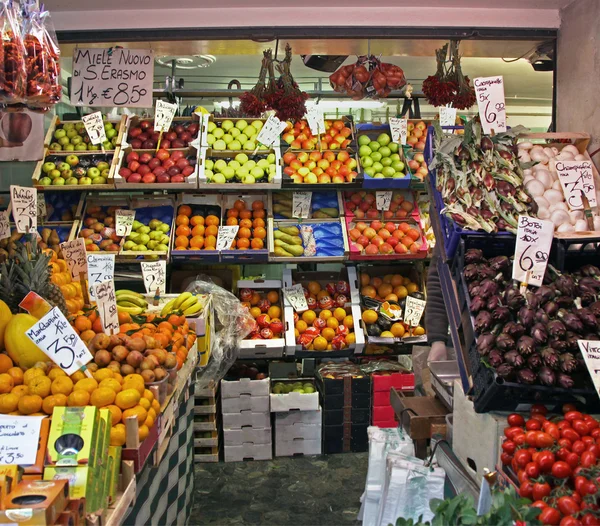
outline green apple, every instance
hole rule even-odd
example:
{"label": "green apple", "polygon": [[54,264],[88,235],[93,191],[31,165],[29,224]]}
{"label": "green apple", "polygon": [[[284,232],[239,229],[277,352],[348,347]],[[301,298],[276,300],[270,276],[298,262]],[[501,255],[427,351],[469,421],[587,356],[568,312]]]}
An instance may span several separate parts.
{"label": "green apple", "polygon": [[89,177],[93,179],[100,176],[100,171],[99,169],[95,167],[92,167],[88,169],[87,174]]}
{"label": "green apple", "polygon": [[271,153],[267,156],[266,160],[271,164],[275,163],[276,159],[276,158],[275,154]]}
{"label": "green apple", "polygon": [[65,151],[70,152],[75,151],[76,147],[71,144],[70,143],[64,146],[63,147],[63,151]]}
{"label": "green apple", "polygon": [[107,162],[103,161],[100,161],[96,166],[100,171],[111,168],[110,167],[110,166]]}
{"label": "green apple", "polygon": [[108,179],[110,172],[109,168],[104,170],[102,170],[100,175],[105,178]]}
{"label": "green apple", "polygon": [[[223,141],[228,145],[234,141],[234,139],[231,135],[227,134],[223,136]],[[231,149],[230,147],[229,149]]]}
{"label": "green apple", "polygon": [[234,151],[243,149],[242,148],[242,144],[239,141],[235,140],[234,140],[230,143],[229,144],[229,149]]}
{"label": "green apple", "polygon": [[255,178],[250,174],[248,175],[247,175],[242,179],[242,183],[245,184],[254,184],[255,182]]}
{"label": "green apple", "polygon": [[55,163],[51,162],[45,162],[42,166],[42,170],[44,173],[48,173],[51,171],[56,169],[56,167]]}
{"label": "green apple", "polygon": [[395,153],[394,153],[389,157],[391,158],[393,162],[400,161],[401,159],[399,154]]}
{"label": "green apple", "polygon": [[79,183],[78,179],[74,177],[71,177],[67,179],[66,178],[65,183],[67,185],[78,185]]}
{"label": "green apple", "polygon": [[208,158],[205,162],[205,170],[213,170],[214,164],[215,164],[213,160],[209,159]]}
{"label": "green apple", "polygon": [[48,175],[51,179],[55,179],[59,177],[61,177],[64,175],[58,170],[54,169],[49,172]]}
{"label": "green apple", "polygon": [[209,133],[206,138],[207,144],[210,146],[212,146],[216,141],[217,140],[213,134]]}
{"label": "green apple", "polygon": [[71,167],[68,163],[64,162],[62,162],[58,164],[57,169],[61,172],[72,169],[71,168]]}
{"label": "green apple", "polygon": [[234,160],[230,161],[229,160],[228,167],[233,169],[236,170],[241,167],[241,165],[238,161]]}
{"label": "green apple", "polygon": [[368,145],[371,141],[370,137],[367,135],[360,135],[358,138],[358,142],[359,146],[361,146]]}
{"label": "green apple", "polygon": [[380,179],[384,178],[384,176],[381,172],[374,174],[374,178]]}
{"label": "green apple", "polygon": [[68,137],[64,136],[58,139],[59,144],[60,144],[64,147],[70,144],[70,141]]}
{"label": "green apple", "polygon": [[248,160],[242,165],[249,170],[250,170],[256,166],[256,161],[252,160]]}
{"label": "green apple", "polygon": [[264,170],[268,169],[270,163],[269,162],[267,159],[261,159],[257,162],[257,166],[263,169]]}
{"label": "green apple", "polygon": [[66,137],[66,131],[63,129],[58,129],[54,131],[54,136],[56,139],[60,139]]}
{"label": "green apple", "polygon": [[244,131],[245,134],[250,138],[254,137],[258,134],[258,130],[254,127],[252,126],[248,126]]}
{"label": "green apple", "polygon": [[226,120],[222,122],[221,127],[223,130],[228,131],[234,127],[234,123],[230,120]]}
{"label": "green apple", "polygon": [[256,129],[258,131],[260,131],[261,130],[263,126],[263,122],[259,120],[253,120],[250,125]]}
{"label": "green apple", "polygon": [[224,140],[218,140],[213,144],[213,148],[216,150],[225,150],[227,146]]}
{"label": "green apple", "polygon": [[398,143],[392,143],[388,144],[388,147],[392,153],[396,153],[399,151],[399,147]]}
{"label": "green apple", "polygon": [[109,139],[111,139],[117,135],[117,131],[113,129],[107,129],[109,130],[105,130],[106,137]]}
{"label": "green apple", "polygon": [[242,119],[241,119],[237,121],[235,125],[236,128],[242,131],[246,129],[244,128],[247,128],[248,124],[246,120]]}
{"label": "green apple", "polygon": [[94,145],[88,144],[87,147],[88,151],[96,151],[100,150],[100,146],[96,145]]}
{"label": "green apple", "polygon": [[218,172],[220,172],[225,168],[227,167],[227,163],[226,161],[222,159],[218,159],[214,164],[214,170]]}
{"label": "green apple", "polygon": [[256,179],[259,179],[263,177],[264,175],[264,170],[261,168],[257,166],[252,169],[251,168],[250,175],[252,176]]}
{"label": "green apple", "polygon": [[77,130],[73,129],[70,129],[66,131],[66,136],[70,139],[77,137],[81,138],[80,137],[78,134]]}
{"label": "green apple", "polygon": [[395,171],[396,172],[403,172],[405,167],[405,164],[401,161],[394,161],[391,166]]}
{"label": "green apple", "polygon": [[390,166],[384,166],[382,170],[382,175],[383,173],[384,177],[391,177],[395,174],[395,170]]}
{"label": "green apple", "polygon": [[79,143],[81,144],[74,145],[74,150],[77,151],[83,151],[87,150],[87,145],[83,143]]}
{"label": "green apple", "polygon": [[207,131],[210,133],[212,133],[217,127],[215,123],[211,121],[208,124]]}
{"label": "green apple", "polygon": [[92,183],[92,179],[88,177],[81,177],[83,178],[79,179],[79,184],[82,185],[91,185]]}
{"label": "green apple", "polygon": [[361,145],[359,149],[359,156],[362,157],[360,158],[369,156],[373,153],[372,152],[371,148],[367,145]]}
{"label": "green apple", "polygon": [[236,173],[234,169],[228,166],[221,171],[222,175],[224,176],[226,180],[230,180],[233,179]]}
{"label": "green apple", "polygon": [[373,152],[378,151],[381,146],[378,142],[374,141],[371,141],[369,144],[369,149],[370,147]]}
{"label": "green apple", "polygon": [[240,180],[241,180],[250,173],[249,169],[243,166],[236,170],[236,178]]}
{"label": "green apple", "polygon": [[256,147],[256,143],[253,141],[246,141],[243,145],[243,149],[249,151],[253,151]]}
{"label": "green apple", "polygon": [[214,173],[212,170],[205,170],[205,176],[208,181],[211,181],[213,178],[215,174]]}
{"label": "green apple", "polygon": [[53,178],[52,185],[60,186],[65,185],[65,179],[61,177],[58,177],[54,179]]}
{"label": "green apple", "polygon": [[92,184],[96,185],[100,185],[107,184],[107,179],[104,177],[100,176],[92,179]]}
{"label": "green apple", "polygon": [[364,173],[371,177],[373,177],[376,172],[375,171],[372,166],[364,169]]}
{"label": "green apple", "polygon": [[39,184],[43,186],[47,186],[51,185],[52,181],[49,177],[42,177],[38,182]]}
{"label": "green apple", "polygon": [[65,160],[65,162],[69,164],[72,167],[76,166],[79,162],[79,158],[75,155],[68,155]]}
{"label": "green apple", "polygon": [[217,173],[212,177],[211,182],[217,184],[225,184],[226,182],[225,176],[224,175],[220,173]]}
{"label": "green apple", "polygon": [[62,149],[62,145],[61,145],[57,142],[55,142],[50,144],[50,150],[57,151],[63,150]]}
{"label": "green apple", "polygon": [[378,136],[376,140],[381,146],[385,146],[389,144],[391,141],[391,136],[385,133],[383,133]]}
{"label": "green apple", "polygon": [[384,167],[389,166],[393,163],[392,159],[389,157],[383,157],[380,162]]}
{"label": "green apple", "polygon": [[62,127],[63,127],[64,130],[67,131],[71,129],[76,129],[75,127],[75,123],[71,122],[65,122]]}
{"label": "green apple", "polygon": [[107,140],[103,142],[102,145],[103,146],[105,150],[111,150],[113,145],[112,144],[110,141]]}
{"label": "green apple", "polygon": [[389,157],[391,154],[392,153],[389,147],[386,146],[382,146],[378,151],[382,156],[383,157]]}
{"label": "green apple", "polygon": [[383,168],[383,165],[379,162],[375,162],[372,167],[376,173],[379,172],[381,172]]}
{"label": "green apple", "polygon": [[241,164],[239,165],[244,165],[249,159],[247,155],[243,153],[240,153],[235,156],[235,160]]}
{"label": "green apple", "polygon": [[372,158],[369,156],[364,156],[366,157],[361,157],[361,163],[364,169],[372,166],[374,162]]}
{"label": "green apple", "polygon": [[405,174],[400,172],[396,172],[393,177],[394,178],[403,178],[407,175]]}
{"label": "green apple", "polygon": [[237,138],[241,133],[241,131],[240,130],[236,128],[231,128],[233,129],[229,130],[229,134],[234,138]]}
{"label": "green apple", "polygon": [[217,128],[212,132],[213,136],[217,139],[221,139],[225,134],[225,130],[224,130],[221,128]]}

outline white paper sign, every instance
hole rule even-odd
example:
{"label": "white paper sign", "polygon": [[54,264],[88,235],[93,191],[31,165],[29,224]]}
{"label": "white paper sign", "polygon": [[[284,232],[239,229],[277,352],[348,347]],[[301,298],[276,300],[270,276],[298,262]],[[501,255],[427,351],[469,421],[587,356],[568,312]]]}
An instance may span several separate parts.
{"label": "white paper sign", "polygon": [[582,355],[597,392],[600,392],[600,341],[590,340],[578,340],[578,344]]}
{"label": "white paper sign", "polygon": [[235,239],[239,229],[239,225],[231,225],[227,226],[219,226],[217,239],[216,246],[216,250],[230,250],[232,244]]}
{"label": "white paper sign", "polygon": [[303,312],[308,310],[308,306],[302,285],[301,284],[297,284],[290,287],[284,287],[282,290],[284,295],[292,306],[296,312]]}
{"label": "white paper sign", "polygon": [[517,239],[515,249],[515,255],[513,263],[512,279],[535,286],[541,286],[545,272],[551,247],[554,231],[554,224],[550,221],[533,218],[528,216],[520,215],[518,222]]}
{"label": "white paper sign", "polygon": [[120,329],[120,325],[118,319],[118,311],[114,286],[114,282],[111,280],[100,283],[94,286],[96,299],[99,315],[101,319],[104,332],[108,334],[118,333]]}
{"label": "white paper sign", "polygon": [[157,132],[168,132],[178,107],[178,105],[174,103],[168,103],[161,100],[157,100],[155,109],[154,122],[154,130]]}
{"label": "white paper sign", "polygon": [[507,128],[506,123],[506,114],[503,76],[496,76],[494,77],[482,77],[474,79],[474,83],[482,128],[485,134],[490,134],[492,130],[496,133],[505,132]]}
{"label": "white paper sign", "polygon": [[398,143],[402,145],[406,145],[407,135],[407,119],[393,117],[389,117],[389,124],[391,133],[392,141]]}
{"label": "white paper sign", "polygon": [[278,142],[281,134],[286,127],[286,123],[279,120],[276,116],[270,115],[264,125],[261,129],[257,136],[256,141],[268,147],[271,147]]}
{"label": "white paper sign", "polygon": [[555,161],[555,165],[567,204],[571,210],[580,210],[584,209],[582,194],[586,196],[590,207],[597,207],[596,191],[591,161]]}
{"label": "white paper sign", "polygon": [[87,254],[87,269],[89,293],[90,299],[95,300],[95,286],[103,282],[114,280],[115,256],[114,254]]}
{"label": "white paper sign", "polygon": [[47,356],[64,370],[69,376],[93,359],[90,352],[58,308],[54,307],[25,333],[36,346],[40,348]]}
{"label": "white paper sign", "polygon": [[440,126],[456,126],[456,119],[457,109],[452,107],[444,106],[439,108],[439,120]]}
{"label": "white paper sign", "polygon": [[99,111],[82,117],[82,120],[92,145],[100,145],[107,140],[104,124],[101,112]]}
{"label": "white paper sign", "polygon": [[161,295],[166,293],[166,260],[158,260],[160,261],[145,262],[141,262],[141,266],[144,283],[147,293],[154,295],[158,288]]}
{"label": "white paper sign", "polygon": [[392,191],[376,191],[376,206],[377,210],[388,211],[390,208],[392,197]]}
{"label": "white paper sign", "polygon": [[7,238],[11,236],[10,222],[9,215],[10,215],[8,210],[3,210],[5,211],[0,211],[0,240]]}
{"label": "white paper sign", "polygon": [[47,209],[44,194],[42,193],[38,193],[37,196],[37,217],[42,219],[46,218],[47,214]]}
{"label": "white paper sign", "polygon": [[312,105],[307,108],[305,116],[310,128],[312,134],[315,136],[325,133],[325,122],[322,110],[315,106],[316,105]]}
{"label": "white paper sign", "polygon": [[293,192],[292,217],[297,218],[308,218],[310,214],[311,203],[312,199],[312,192]]}
{"label": "white paper sign", "polygon": [[73,240],[61,243],[60,245],[64,258],[66,261],[73,279],[79,280],[81,272],[87,273],[87,266],[86,251],[84,239],[80,238],[77,238]]}
{"label": "white paper sign", "polygon": [[125,236],[130,234],[132,230],[133,223],[135,219],[135,212],[136,211],[132,210],[119,209],[115,211],[115,231],[118,236]]}
{"label": "white paper sign", "polygon": [[70,100],[72,105],[77,106],[104,107],[136,107],[151,108],[153,104],[152,94],[154,70],[154,56],[153,51],[146,49],[94,48],[76,48],[73,54],[71,96]]}
{"label": "white paper sign", "polygon": [[27,234],[37,232],[37,190],[33,188],[10,185],[10,192],[13,218],[16,226],[17,232]]}
{"label": "white paper sign", "polygon": [[28,416],[0,415],[0,465],[11,465],[16,464],[24,466],[34,464],[36,460],[37,454],[41,423],[45,416]]}
{"label": "white paper sign", "polygon": [[426,306],[426,300],[421,300],[407,295],[406,300],[404,314],[404,322],[408,324],[409,326],[414,327],[418,326]]}

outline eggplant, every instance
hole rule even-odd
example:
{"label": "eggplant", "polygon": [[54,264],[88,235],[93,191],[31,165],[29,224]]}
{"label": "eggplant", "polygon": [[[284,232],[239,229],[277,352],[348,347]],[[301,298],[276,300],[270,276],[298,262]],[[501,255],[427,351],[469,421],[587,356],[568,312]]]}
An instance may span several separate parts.
{"label": "eggplant", "polygon": [[596,317],[590,309],[586,308],[582,308],[575,311],[575,315],[582,321],[583,325],[587,328],[596,329],[598,325]]}
{"label": "eggplant", "polygon": [[524,335],[519,338],[516,345],[516,348],[519,353],[524,356],[530,356],[534,352],[535,348],[535,343],[533,339],[529,336]]}
{"label": "eggplant", "polygon": [[503,363],[497,367],[496,370],[497,375],[507,381],[509,381],[513,379],[515,375],[515,368],[507,363]]}
{"label": "eggplant", "polygon": [[537,323],[533,325],[530,334],[534,341],[537,345],[541,345],[545,344],[548,340],[548,334],[545,327],[541,323]]}
{"label": "eggplant", "polygon": [[576,285],[575,281],[570,275],[563,274],[557,278],[554,283],[557,290],[563,295],[572,297],[575,295]]}
{"label": "eggplant", "polygon": [[509,364],[517,368],[521,367],[525,364],[525,360],[516,350],[512,350],[505,353],[504,356],[504,360]]}
{"label": "eggplant", "polygon": [[567,351],[567,342],[563,340],[555,339],[551,339],[549,342],[549,346],[551,347],[559,353],[563,353],[563,352]]}
{"label": "eggplant", "polygon": [[527,384],[534,384],[537,378],[536,374],[531,370],[526,368],[518,371],[517,374],[517,379],[520,383]]}
{"label": "eggplant", "polygon": [[492,327],[493,323],[492,315],[487,311],[481,311],[476,316],[474,325],[475,329],[478,333],[483,331],[488,330]]}
{"label": "eggplant", "polygon": [[566,328],[564,324],[559,320],[553,320],[548,323],[546,328],[548,333],[551,337],[559,339],[563,338],[566,334]]}
{"label": "eggplant", "polygon": [[483,261],[484,259],[482,250],[478,249],[468,249],[465,253],[464,259],[465,263],[469,264],[472,263],[478,263]]}
{"label": "eggplant", "polygon": [[488,361],[491,366],[495,368],[502,364],[504,360],[502,353],[499,350],[495,349],[491,351],[487,357]]}
{"label": "eggplant", "polygon": [[471,313],[475,314],[484,309],[487,307],[486,302],[481,296],[474,297],[471,301],[470,309]]}
{"label": "eggplant", "polygon": [[503,332],[516,339],[520,338],[525,332],[525,328],[521,325],[515,322],[511,321],[506,323],[504,327]]}
{"label": "eggplant", "polygon": [[505,333],[501,333],[496,339],[495,343],[498,349],[502,351],[507,351],[515,349],[515,341],[512,337]]}
{"label": "eggplant", "polygon": [[548,315],[544,310],[545,309],[541,308],[536,311],[535,317],[535,321],[539,323],[541,323],[545,325],[549,323],[550,319]]}
{"label": "eggplant", "polygon": [[527,366],[533,370],[536,370],[540,368],[543,364],[542,360],[539,354],[533,354],[527,358]]}
{"label": "eggplant", "polygon": [[500,306],[495,309],[491,314],[492,314],[492,318],[495,322],[499,322],[501,323],[505,322],[509,320],[511,315],[510,310],[506,307]]}
{"label": "eggplant", "polygon": [[467,282],[471,282],[477,279],[478,279],[478,273],[477,266],[473,263],[465,266],[463,272],[464,277]]}
{"label": "eggplant", "polygon": [[488,299],[494,295],[498,294],[499,288],[498,284],[494,281],[490,279],[484,279],[480,284],[479,293],[484,299]]}
{"label": "eggplant", "polygon": [[510,267],[510,259],[505,256],[498,256],[489,260],[488,263],[491,269],[495,271],[496,273],[504,271]]}
{"label": "eggplant", "polygon": [[522,306],[518,312],[517,317],[518,322],[525,327],[533,325],[535,318],[535,311],[531,308],[526,306]]}
{"label": "eggplant", "polygon": [[494,344],[496,339],[495,335],[491,333],[482,333],[477,339],[477,350],[480,355],[487,355],[494,348]]}
{"label": "eggplant", "polygon": [[499,295],[495,295],[490,298],[487,301],[486,309],[490,311],[492,311],[498,307],[501,306],[501,299]]}
{"label": "eggplant", "polygon": [[538,371],[538,376],[540,383],[544,385],[551,386],[555,385],[556,381],[556,375],[550,367],[546,366],[542,366]]}
{"label": "eggplant", "polygon": [[563,388],[566,389],[572,389],[574,385],[574,382],[572,377],[567,374],[559,373],[558,376],[558,385]]}
{"label": "eggplant", "polygon": [[559,309],[557,316],[563,323],[567,329],[572,331],[576,333],[582,333],[584,329],[583,323],[577,315],[564,309]]}
{"label": "eggplant", "polygon": [[563,372],[568,374],[572,373],[576,371],[578,366],[577,360],[573,354],[568,352],[560,355],[559,360],[560,364],[560,368]]}
{"label": "eggplant", "polygon": [[542,359],[545,365],[553,369],[558,369],[560,364],[559,361],[559,356],[555,350],[549,347],[545,347],[540,353]]}
{"label": "eggplant", "polygon": [[543,307],[544,312],[550,317],[551,317],[555,316],[558,311],[559,307],[557,303],[555,301],[551,300],[547,302],[546,302]]}

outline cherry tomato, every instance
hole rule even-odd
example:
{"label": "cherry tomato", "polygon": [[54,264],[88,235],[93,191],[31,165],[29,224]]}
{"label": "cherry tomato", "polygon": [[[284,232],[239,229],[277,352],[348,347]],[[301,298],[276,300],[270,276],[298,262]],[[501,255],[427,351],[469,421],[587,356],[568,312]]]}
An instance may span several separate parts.
{"label": "cherry tomato", "polygon": [[548,410],[544,405],[540,404],[535,404],[531,407],[530,411],[532,415],[535,414],[539,414],[546,415],[548,412]]}
{"label": "cherry tomato", "polygon": [[550,451],[544,451],[539,455],[537,463],[538,463],[541,472],[546,473],[550,472],[555,462],[555,455]]}
{"label": "cherry tomato", "polygon": [[583,419],[583,415],[580,411],[573,410],[566,413],[565,412],[564,418],[565,420],[570,421],[579,420]]}
{"label": "cherry tomato", "polygon": [[600,447],[598,444],[594,443],[588,446],[587,447],[587,451],[589,451],[595,454],[597,456],[595,457],[600,457]]}
{"label": "cherry tomato", "polygon": [[600,520],[590,513],[586,513],[581,519],[581,524],[584,526],[596,526],[600,525]]}
{"label": "cherry tomato", "polygon": [[562,518],[560,522],[560,526],[582,526],[582,524],[579,520],[574,517],[570,516],[567,516]]}
{"label": "cherry tomato", "polygon": [[504,429],[504,434],[508,439],[513,440],[514,440],[515,436],[522,434],[526,433],[525,432],[522,428],[518,427],[508,427]]}
{"label": "cherry tomato", "polygon": [[518,475],[517,476],[519,483],[522,483],[530,480],[525,470],[523,469],[522,469],[518,471]]}
{"label": "cherry tomato", "polygon": [[[516,444],[511,440],[505,440],[502,445],[502,450],[507,453],[511,455],[516,451]],[[582,451],[585,450],[585,446]]]}
{"label": "cherry tomato", "polygon": [[561,431],[566,428],[570,428],[571,427],[570,422],[565,420],[561,420],[557,425],[558,427]]}
{"label": "cherry tomato", "polygon": [[597,458],[595,454],[589,451],[586,451],[582,453],[581,458],[581,463],[582,467],[587,468],[595,465],[597,461]]}
{"label": "cherry tomato", "polygon": [[597,493],[598,489],[597,485],[592,481],[588,481],[588,482],[585,489],[586,489],[586,494],[589,495],[594,495]]}
{"label": "cherry tomato", "polygon": [[580,476],[576,476],[574,482],[574,486],[577,492],[584,496],[587,494],[587,490],[588,478],[587,480],[584,476],[578,475]]}
{"label": "cherry tomato", "polygon": [[589,436],[583,436],[581,440],[587,445],[585,446],[589,446],[596,443],[593,437]]}
{"label": "cherry tomato", "polygon": [[540,469],[538,465],[534,462],[529,462],[525,467],[525,472],[527,476],[531,479],[534,479],[540,476]]}
{"label": "cherry tomato", "polygon": [[572,449],[572,442],[569,440],[565,438],[560,438],[557,443],[562,448],[564,448],[570,450]]}
{"label": "cherry tomato", "polygon": [[538,431],[532,430],[528,431],[525,436],[525,443],[529,445],[530,446],[536,446],[537,440]]}
{"label": "cherry tomato", "polygon": [[571,450],[575,453],[579,455],[585,451],[586,449],[586,445],[582,440],[578,440],[573,443]]}
{"label": "cherry tomato", "polygon": [[569,453],[566,458],[565,461],[570,467],[571,469],[575,469],[579,464],[580,462],[580,458],[577,454],[573,453]]}
{"label": "cherry tomato", "polygon": [[590,431],[596,429],[600,428],[600,426],[599,422],[592,417],[588,415],[584,415],[584,421],[586,421],[590,430]]}
{"label": "cherry tomato", "polygon": [[548,448],[550,447],[554,444],[555,440],[550,434],[543,432],[538,432],[536,440],[536,447],[541,448]]}
{"label": "cherry tomato", "polygon": [[533,453],[532,454],[532,460],[533,462],[537,462],[538,459],[540,454],[541,454],[541,451],[537,451],[537,450]]}
{"label": "cherry tomato", "polygon": [[560,433],[560,431],[557,425],[553,423],[549,423],[549,425],[548,425],[543,428],[545,432],[552,436],[553,438],[557,440],[561,438]]}
{"label": "cherry tomato", "polygon": [[516,463],[520,468],[524,468],[532,459],[531,453],[527,450],[520,450],[515,453],[514,458]]}
{"label": "cherry tomato", "polygon": [[541,430],[542,426],[542,424],[539,420],[531,418],[525,425],[526,430],[531,431],[536,431]]}
{"label": "cherry tomato", "polygon": [[572,411],[576,411],[576,407],[575,404],[569,403],[565,403],[564,405],[563,403],[562,410],[563,414],[565,414]]}
{"label": "cherry tomato", "polygon": [[503,452],[501,455],[501,461],[503,465],[509,465],[511,462],[513,458],[513,456],[507,453]]}
{"label": "cherry tomato", "polygon": [[559,511],[564,515],[568,516],[576,514],[580,509],[578,503],[571,497],[567,496],[563,496],[558,499],[557,503]]}
{"label": "cherry tomato", "polygon": [[578,440],[580,440],[580,436],[574,429],[570,428],[566,428],[562,430],[561,431],[561,436],[562,438],[566,438],[572,442],[574,442]]}
{"label": "cherry tomato", "polygon": [[544,508],[538,517],[538,518],[544,525],[548,525],[557,526],[561,519],[561,513],[556,509],[550,506]]}
{"label": "cherry tomato", "polygon": [[525,425],[525,420],[523,416],[519,414],[513,413],[508,416],[507,419],[509,426],[512,426],[521,427]]}
{"label": "cherry tomato", "polygon": [[560,448],[556,455],[560,460],[566,461],[567,458],[570,453],[570,451],[569,450],[565,448]]}
{"label": "cherry tomato", "polygon": [[590,433],[590,434],[593,438],[598,439],[600,438],[600,428],[596,427],[597,428],[592,429]]}
{"label": "cherry tomato", "polygon": [[532,492],[534,500],[540,500],[550,495],[551,487],[549,483],[546,482],[542,483],[535,483],[533,486],[533,490]]}
{"label": "cherry tomato", "polygon": [[582,502],[582,498],[580,494],[576,491],[574,491],[570,496],[572,497],[579,506],[581,506]]}
{"label": "cherry tomato", "polygon": [[533,485],[530,481],[526,481],[522,483],[521,484],[519,488],[519,494],[521,497],[531,499],[533,494]]}
{"label": "cherry tomato", "polygon": [[570,465],[563,461],[558,461],[554,463],[551,469],[552,475],[557,478],[566,478],[570,476],[572,471]]}
{"label": "cherry tomato", "polygon": [[542,425],[548,421],[544,415],[537,413],[532,415],[531,414],[530,420],[535,420],[539,421]]}
{"label": "cherry tomato", "polygon": [[588,435],[589,431],[589,429],[587,423],[583,420],[573,420],[572,425],[573,429],[582,436],[584,436]]}
{"label": "cherry tomato", "polygon": [[540,509],[544,509],[544,508],[548,507],[547,503],[542,500],[537,500],[531,504],[531,507],[536,507]]}

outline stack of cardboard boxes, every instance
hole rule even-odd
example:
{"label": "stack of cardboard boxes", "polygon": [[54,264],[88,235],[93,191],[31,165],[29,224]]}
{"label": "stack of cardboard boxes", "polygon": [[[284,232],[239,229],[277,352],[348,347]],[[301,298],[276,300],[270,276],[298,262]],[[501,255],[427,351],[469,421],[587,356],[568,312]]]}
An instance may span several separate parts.
{"label": "stack of cardboard boxes", "polygon": [[208,387],[201,389],[196,386],[195,391],[194,424],[194,458],[195,462],[218,462],[220,447],[218,422],[217,421],[218,384],[212,382]]}

